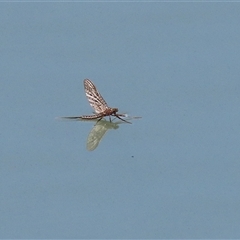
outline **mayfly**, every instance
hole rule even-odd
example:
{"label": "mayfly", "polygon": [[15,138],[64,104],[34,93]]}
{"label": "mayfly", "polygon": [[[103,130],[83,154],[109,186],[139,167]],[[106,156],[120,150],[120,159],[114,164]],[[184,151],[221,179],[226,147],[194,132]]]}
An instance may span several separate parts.
{"label": "mayfly", "polygon": [[131,123],[120,117],[126,117],[126,115],[117,113],[118,112],[118,108],[113,108],[109,107],[101,95],[98,91],[96,87],[91,80],[85,78],[84,83],[84,87],[86,95],[87,98],[91,106],[94,110],[94,115],[85,115],[77,117],[65,117],[63,118],[72,119],[78,119],[89,120],[98,119],[99,122],[103,117],[109,116],[110,121],[111,123],[111,116],[117,117],[119,119],[125,122],[130,123]]}

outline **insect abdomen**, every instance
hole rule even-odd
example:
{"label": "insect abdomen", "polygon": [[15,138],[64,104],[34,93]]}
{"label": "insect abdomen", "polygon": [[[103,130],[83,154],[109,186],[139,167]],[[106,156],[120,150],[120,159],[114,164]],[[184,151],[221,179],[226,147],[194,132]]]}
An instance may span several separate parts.
{"label": "insect abdomen", "polygon": [[95,115],[84,115],[80,117],[83,119],[96,119],[102,117],[102,114],[97,114]]}

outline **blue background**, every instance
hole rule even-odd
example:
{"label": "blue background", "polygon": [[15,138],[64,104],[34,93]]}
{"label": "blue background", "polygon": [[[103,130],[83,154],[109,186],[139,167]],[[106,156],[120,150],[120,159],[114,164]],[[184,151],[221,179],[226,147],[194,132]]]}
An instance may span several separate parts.
{"label": "blue background", "polygon": [[[0,73],[0,186],[1,190],[0,205],[0,238],[240,238],[240,175],[240,149],[240,78],[240,5],[236,3],[146,3],[0,3],[0,52],[1,56]],[[133,116],[141,116],[143,119],[133,119],[131,124],[119,124],[117,129],[107,129],[95,151],[88,151],[86,147],[89,134],[95,122],[59,121],[55,117],[91,114],[92,110],[86,99],[83,86],[83,78],[91,79],[111,107],[118,107],[121,112],[127,112]]]}

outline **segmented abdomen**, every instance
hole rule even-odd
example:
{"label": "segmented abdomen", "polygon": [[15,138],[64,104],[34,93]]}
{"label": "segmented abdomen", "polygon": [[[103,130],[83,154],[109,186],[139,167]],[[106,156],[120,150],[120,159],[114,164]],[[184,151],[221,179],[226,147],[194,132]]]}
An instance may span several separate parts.
{"label": "segmented abdomen", "polygon": [[86,119],[96,119],[104,116],[101,114],[97,114],[93,115],[84,115],[79,118]]}

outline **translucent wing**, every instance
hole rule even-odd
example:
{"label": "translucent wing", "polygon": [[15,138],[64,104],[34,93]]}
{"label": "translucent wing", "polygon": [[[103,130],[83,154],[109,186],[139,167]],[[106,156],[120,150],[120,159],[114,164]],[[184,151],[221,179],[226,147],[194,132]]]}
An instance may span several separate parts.
{"label": "translucent wing", "polygon": [[87,149],[90,151],[92,151],[97,148],[98,145],[105,134],[109,129],[115,129],[119,128],[118,124],[114,123],[109,123],[111,122],[105,121],[104,120],[96,123],[96,124],[92,129],[89,134],[87,141]]}
{"label": "translucent wing", "polygon": [[86,96],[90,104],[96,113],[100,113],[106,110],[108,107],[107,103],[105,101],[101,95],[97,90],[95,86],[91,80],[87,79],[84,80],[84,85]]}

